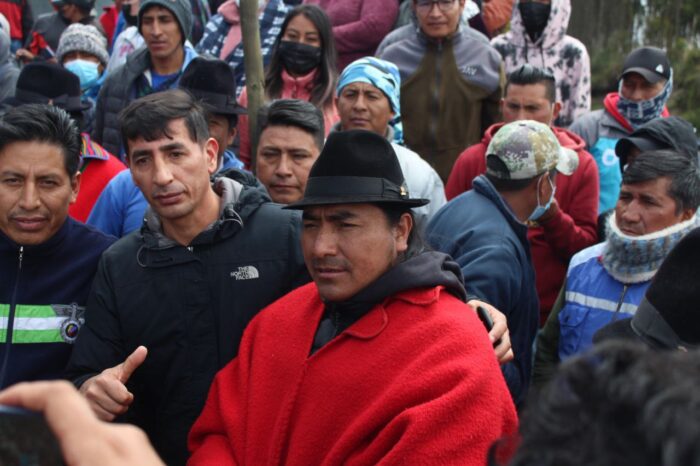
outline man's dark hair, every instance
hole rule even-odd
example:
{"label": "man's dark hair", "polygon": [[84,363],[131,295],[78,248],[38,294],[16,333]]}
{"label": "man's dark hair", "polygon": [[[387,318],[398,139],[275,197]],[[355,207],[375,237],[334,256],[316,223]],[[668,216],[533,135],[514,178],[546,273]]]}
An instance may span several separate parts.
{"label": "man's dark hair", "polygon": [[258,116],[258,129],[260,133],[269,126],[287,126],[296,127],[306,132],[312,136],[316,145],[319,150],[323,149],[325,135],[324,120],[322,112],[315,106],[309,102],[296,99],[280,99],[267,104],[260,109]]}
{"label": "man's dark hair", "polygon": [[530,400],[521,419],[520,430],[520,445],[508,466],[582,466],[586,465],[609,466],[625,464],[640,466],[679,466],[698,464],[700,457],[700,445],[697,441],[700,427],[700,352],[655,352],[637,343],[614,341],[597,345],[589,352],[566,361],[555,377],[537,397]]}
{"label": "man's dark hair", "polygon": [[544,84],[546,91],[546,98],[553,104],[556,100],[556,81],[554,76],[550,71],[527,64],[525,64],[508,74],[504,94],[507,95],[510,84],[519,85],[527,85]]}
{"label": "man's dark hair", "polygon": [[203,146],[209,136],[206,112],[200,103],[188,92],[177,89],[147,95],[132,102],[120,112],[119,119],[122,141],[128,157],[129,152],[128,141],[141,138],[147,141],[153,141],[165,137],[172,138],[168,131],[168,127],[172,121],[182,119],[188,131],[191,140]]}
{"label": "man's dark hair", "polygon": [[623,174],[622,184],[631,185],[657,179],[663,177],[668,177],[671,181],[668,195],[673,198],[676,204],[676,215],[687,209],[697,209],[700,204],[700,172],[696,160],[674,150],[656,150],[642,153],[629,165]]}
{"label": "man's dark hair", "polygon": [[71,177],[77,173],[79,165],[81,148],[81,135],[75,123],[67,112],[60,108],[52,105],[34,104],[27,104],[8,110],[0,119],[0,151],[10,144],[18,142],[40,142],[55,145],[61,148],[64,156],[64,165],[67,173]]}
{"label": "man's dark hair", "polygon": [[416,218],[412,209],[405,206],[386,204],[376,204],[383,212],[387,219],[389,226],[393,227],[398,225],[403,214],[406,213],[411,216],[413,225],[408,238],[408,248],[403,254],[401,260],[406,260],[416,256],[425,251],[430,249],[424,239],[420,232],[420,228],[416,223]]}

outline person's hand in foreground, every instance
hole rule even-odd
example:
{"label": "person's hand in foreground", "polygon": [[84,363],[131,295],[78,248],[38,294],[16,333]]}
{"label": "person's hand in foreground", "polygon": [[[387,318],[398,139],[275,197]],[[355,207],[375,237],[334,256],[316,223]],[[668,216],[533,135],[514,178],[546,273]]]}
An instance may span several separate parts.
{"label": "person's hand in foreground", "polygon": [[51,429],[57,438],[65,461],[68,466],[133,466],[165,466],[150,444],[144,432],[135,426],[120,424],[109,424],[99,420],[86,401],[72,385],[63,381],[20,383],[0,392],[0,404],[19,407],[42,413]]}
{"label": "person's hand in foreground", "polygon": [[507,325],[507,320],[506,316],[493,306],[485,302],[473,299],[466,303],[475,309],[480,306],[486,309],[494,324],[489,334],[489,338],[494,347],[494,351],[500,364],[506,364],[514,359],[514,354],[512,348]]}

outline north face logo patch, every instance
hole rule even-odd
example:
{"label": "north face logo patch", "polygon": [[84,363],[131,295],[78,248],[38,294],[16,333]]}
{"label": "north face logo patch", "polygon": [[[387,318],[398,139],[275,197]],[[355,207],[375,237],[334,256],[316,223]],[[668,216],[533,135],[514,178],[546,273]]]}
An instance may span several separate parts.
{"label": "north face logo patch", "polygon": [[255,279],[259,278],[259,272],[257,268],[253,266],[243,266],[238,268],[236,271],[232,271],[230,274],[231,277],[237,280],[246,280]]}

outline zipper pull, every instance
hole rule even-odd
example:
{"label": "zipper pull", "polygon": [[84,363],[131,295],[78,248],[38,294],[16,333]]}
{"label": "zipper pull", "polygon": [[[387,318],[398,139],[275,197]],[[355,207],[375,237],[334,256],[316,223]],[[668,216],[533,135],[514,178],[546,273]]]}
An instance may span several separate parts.
{"label": "zipper pull", "polygon": [[18,269],[20,269],[22,268],[23,254],[23,246],[20,246],[19,251],[19,260]]}

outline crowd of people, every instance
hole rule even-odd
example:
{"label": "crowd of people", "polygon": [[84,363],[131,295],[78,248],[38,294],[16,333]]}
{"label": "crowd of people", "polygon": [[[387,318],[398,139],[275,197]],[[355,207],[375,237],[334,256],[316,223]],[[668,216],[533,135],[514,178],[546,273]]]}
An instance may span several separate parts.
{"label": "crowd of people", "polygon": [[673,90],[673,67],[664,49],[644,44],[622,57],[617,90],[606,96],[601,110],[591,110],[590,60],[585,45],[567,34],[571,0],[258,0],[265,102],[251,131],[242,41],[240,0],[117,0],[96,17],[93,0],[52,0],[55,11],[34,20],[27,0],[0,0],[0,390],[0,403],[43,411],[69,464],[413,464],[499,465],[625,464],[682,465],[698,463],[700,451],[688,435],[697,432],[696,351],[700,343],[700,321],[690,307],[696,296],[692,270],[700,250],[700,171],[696,128],[665,107]]}

